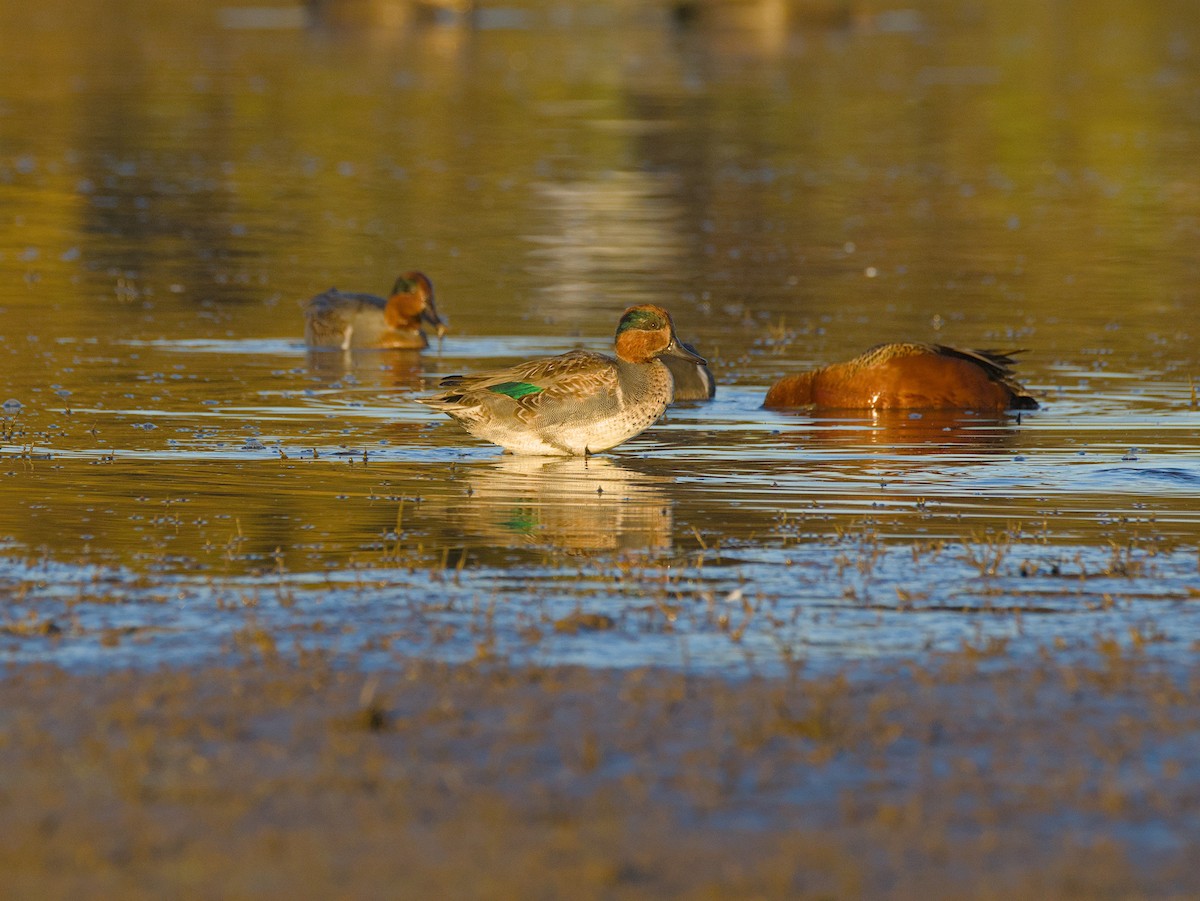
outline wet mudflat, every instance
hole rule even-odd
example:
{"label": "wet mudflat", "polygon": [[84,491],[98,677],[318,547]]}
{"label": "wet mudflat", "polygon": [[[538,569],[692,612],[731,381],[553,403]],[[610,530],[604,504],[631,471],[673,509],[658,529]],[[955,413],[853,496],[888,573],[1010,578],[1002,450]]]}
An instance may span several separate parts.
{"label": "wet mudflat", "polygon": [[[7,70],[0,76],[0,637],[5,870],[29,897],[171,893],[370,895],[382,879],[399,893],[646,896],[1187,896],[1196,893],[1196,653],[1200,643],[1200,411],[1197,400],[1200,29],[1186,4],[979,4],[716,6],[684,14],[615,5],[525,5],[365,25],[222,3],[162,6],[114,0],[67,14],[53,3],[0,9]],[[505,457],[411,400],[440,377],[583,347],[607,350],[619,311],[636,302],[664,304],[721,382],[713,402],[679,405],[640,438],[588,461]],[[1043,409],[1014,416],[774,413],[759,406],[774,379],[889,339],[1023,350],[1017,370]],[[451,331],[426,353],[307,353],[298,302],[330,286],[379,293],[414,266],[431,275]]]}
{"label": "wet mudflat", "polygon": [[[919,664],[875,667],[833,677],[734,680],[668,671],[456,665],[413,662],[367,676],[321,654],[255,664],[161,671],[152,679],[121,669],[93,679],[33,666],[11,674],[0,687],[7,722],[0,754],[6,888],[15,897],[157,897],[164,893],[232,897],[376,897],[382,886],[398,897],[798,897],[1003,898],[1190,897],[1195,889],[1197,710],[1195,667],[1175,673],[1115,650],[1101,666],[1070,666],[1049,658],[1022,665],[985,654],[932,655]],[[62,709],[86,698],[87,717]]]}

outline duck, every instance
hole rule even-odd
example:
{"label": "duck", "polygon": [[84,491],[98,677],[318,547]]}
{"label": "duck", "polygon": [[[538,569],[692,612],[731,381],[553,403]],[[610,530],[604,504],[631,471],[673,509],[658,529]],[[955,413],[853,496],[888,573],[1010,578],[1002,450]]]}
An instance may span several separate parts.
{"label": "duck", "polygon": [[[671,372],[673,378],[674,388],[673,402],[704,401],[714,397],[716,388],[715,379],[707,364],[699,364],[673,356],[665,356],[661,359]],[[697,357],[701,356],[694,346],[682,341],[680,347]]]}
{"label": "duck", "polygon": [[420,350],[428,347],[429,341],[421,326],[422,322],[435,329],[439,338],[445,333],[445,324],[437,312],[432,281],[420,271],[410,271],[397,278],[388,297],[359,293],[345,293],[333,288],[309,299],[305,305],[305,342],[309,347],[348,350],[366,348]]}
{"label": "duck", "polygon": [[878,344],[857,357],[808,372],[785,376],[770,388],[762,405],[766,408],[808,407],[819,409],[920,410],[967,410],[996,413],[1011,409],[1037,410],[1039,402],[1016,381],[1012,372],[1016,351],[973,350],[926,343],[913,342]]}
{"label": "duck", "polygon": [[663,359],[673,356],[694,366],[707,365],[705,360],[679,343],[670,314],[661,307],[649,303],[626,308],[619,321],[614,338],[615,357],[589,350],[575,350],[556,356],[527,361],[511,367],[470,375],[453,375],[440,380],[441,392],[416,400],[453,418],[469,432],[514,454],[568,456],[585,456],[608,450],[642,433],[659,419],[673,398],[673,378]]}

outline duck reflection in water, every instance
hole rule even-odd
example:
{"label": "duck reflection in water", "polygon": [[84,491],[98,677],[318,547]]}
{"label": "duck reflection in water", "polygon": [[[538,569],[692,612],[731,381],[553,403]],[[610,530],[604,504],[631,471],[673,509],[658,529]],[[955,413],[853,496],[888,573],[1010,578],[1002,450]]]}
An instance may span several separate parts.
{"label": "duck reflection in water", "polygon": [[424,386],[422,377],[426,365],[418,351],[394,349],[335,351],[309,349],[306,356],[307,372],[318,381],[328,386],[338,382],[350,383],[367,388],[401,388],[417,390]]}
{"label": "duck reflection in water", "polygon": [[804,428],[782,432],[781,438],[788,443],[804,443],[807,447],[851,451],[864,451],[871,454],[888,453],[912,454],[922,456],[952,453],[957,449],[967,452],[999,453],[1011,448],[1021,434],[1018,419],[1000,414],[977,415],[958,410],[930,410],[922,411],[896,410],[852,411],[809,410],[792,414],[806,423]]}
{"label": "duck reflection in water", "polygon": [[607,458],[556,458],[504,455],[470,467],[466,472],[467,498],[456,498],[441,515],[461,535],[474,535],[500,547],[552,548],[568,552],[668,550],[672,544],[673,510],[665,489],[672,483],[669,478],[641,473]]}

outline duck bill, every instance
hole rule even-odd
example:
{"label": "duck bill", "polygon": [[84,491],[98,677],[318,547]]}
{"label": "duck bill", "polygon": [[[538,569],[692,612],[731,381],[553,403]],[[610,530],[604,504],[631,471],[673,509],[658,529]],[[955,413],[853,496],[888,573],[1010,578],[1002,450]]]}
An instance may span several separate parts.
{"label": "duck bill", "polygon": [[667,355],[673,356],[701,366],[707,365],[706,360],[694,351],[691,346],[673,339],[664,353]]}
{"label": "duck bill", "polygon": [[446,330],[446,323],[440,316],[437,311],[432,295],[427,298],[425,306],[420,315],[420,319],[425,322],[435,330],[438,338],[442,338]]}

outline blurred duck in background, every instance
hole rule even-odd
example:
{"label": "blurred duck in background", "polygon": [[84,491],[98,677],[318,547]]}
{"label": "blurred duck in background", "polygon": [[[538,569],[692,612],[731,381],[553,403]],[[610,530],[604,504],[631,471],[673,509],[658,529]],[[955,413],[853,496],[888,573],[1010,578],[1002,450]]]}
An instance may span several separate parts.
{"label": "blurred duck in background", "polygon": [[334,288],[313,297],[305,303],[305,342],[310,348],[348,350],[361,348],[422,350],[430,344],[421,324],[434,328],[439,338],[445,333],[445,326],[436,309],[433,286],[429,278],[421,272],[412,271],[398,277],[387,298],[369,294],[341,292]]}
{"label": "blurred duck in background", "polygon": [[[676,356],[663,356],[662,361],[671,372],[674,382],[674,393],[673,402],[709,400],[715,395],[716,385],[714,377],[706,363],[699,363]],[[693,344],[681,343],[682,348],[699,359],[699,355]]]}

